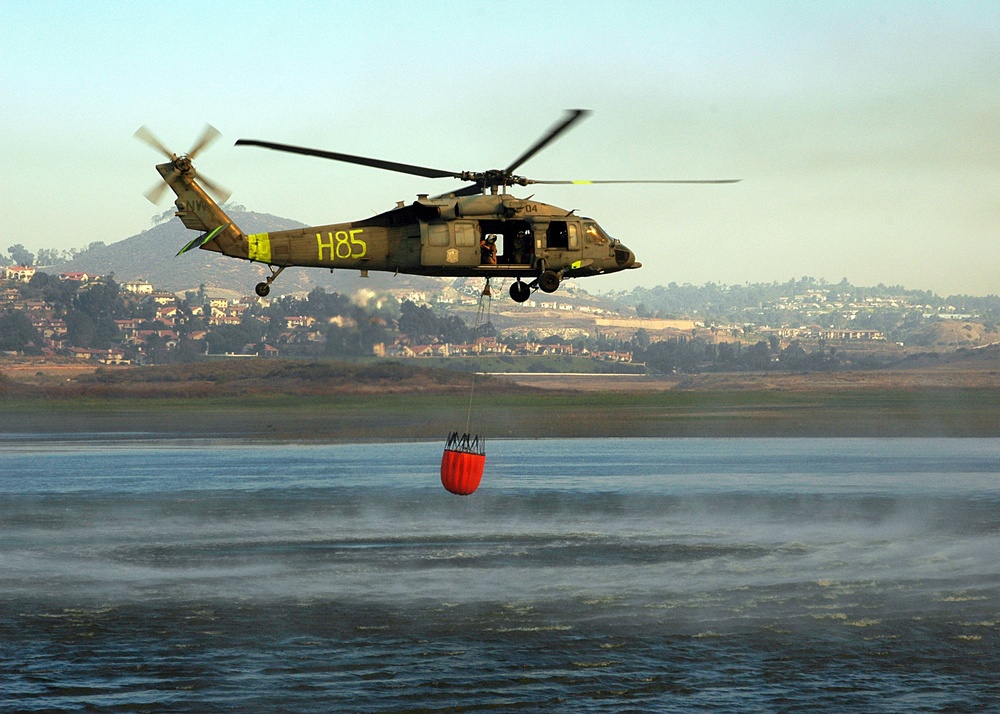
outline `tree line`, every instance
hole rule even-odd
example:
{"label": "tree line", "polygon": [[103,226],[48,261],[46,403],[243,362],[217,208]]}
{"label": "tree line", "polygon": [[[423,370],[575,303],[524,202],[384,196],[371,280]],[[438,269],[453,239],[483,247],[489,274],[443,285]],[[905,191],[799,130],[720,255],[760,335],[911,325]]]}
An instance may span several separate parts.
{"label": "tree line", "polygon": [[[204,286],[176,300],[178,316],[170,326],[156,319],[158,304],[120,291],[112,276],[83,285],[37,272],[28,283],[11,283],[19,292],[22,300],[42,300],[50,307],[53,318],[66,321],[66,342],[73,347],[137,349],[123,344],[124,335],[114,320],[133,319],[146,333],[141,360],[162,363],[198,360],[205,354],[260,352],[268,345],[279,346],[282,355],[350,359],[372,357],[375,345],[402,341],[411,345],[438,343],[467,344],[483,335],[504,341],[492,323],[472,327],[460,317],[443,309],[390,298],[362,305],[341,294],[316,288],[303,298],[288,296],[248,306],[235,324],[210,324],[210,302]],[[570,340],[576,354],[585,352],[631,352],[633,363],[644,363],[652,371],[663,373],[771,369],[817,371],[837,368],[841,359],[835,347],[820,345],[808,352],[797,341],[783,348],[777,336],[752,344],[711,340],[693,335],[654,341],[642,328],[628,339],[599,333]],[[0,350],[39,354],[43,341],[24,309],[8,309],[0,313]],[[529,336],[528,341],[561,345],[568,340],[555,336],[540,339]],[[162,336],[148,332],[169,330],[177,334],[176,344]],[[307,327],[290,328],[288,318],[306,318]],[[514,337],[505,340],[510,347],[516,346]]]}
{"label": "tree line", "polygon": [[63,250],[43,248],[38,250],[36,255],[21,244],[15,244],[7,247],[7,255],[0,251],[0,266],[18,265],[27,267],[60,265],[71,262],[78,257],[90,251],[105,247],[105,243],[101,241],[96,241],[81,249],[72,248],[67,250]]}
{"label": "tree line", "polygon": [[[361,306],[342,294],[315,287],[304,299],[287,295],[264,304],[255,303],[243,311],[237,324],[211,324],[210,302],[204,286],[176,300],[177,318],[169,325],[156,319],[158,304],[131,294],[123,294],[112,276],[81,285],[39,271],[27,282],[9,282],[18,292],[21,301],[42,301],[48,306],[51,320],[64,320],[66,327],[65,343],[73,347],[103,349],[118,347],[129,349],[115,320],[138,320],[138,330],[160,332],[170,330],[178,334],[176,347],[167,347],[173,341],[156,334],[144,336],[144,359],[156,362],[188,361],[206,353],[220,354],[262,350],[265,345],[281,345],[282,354],[349,359],[372,356],[375,344],[392,342],[399,336],[411,344],[444,343],[467,343],[475,339],[477,333],[458,316],[407,301],[400,303],[391,298]],[[44,342],[26,311],[12,307],[0,312],[0,350],[40,355]],[[288,317],[308,318],[309,326],[301,329],[288,328]],[[496,334],[491,325],[479,329],[479,334]],[[192,340],[191,335],[204,332],[203,340]]]}

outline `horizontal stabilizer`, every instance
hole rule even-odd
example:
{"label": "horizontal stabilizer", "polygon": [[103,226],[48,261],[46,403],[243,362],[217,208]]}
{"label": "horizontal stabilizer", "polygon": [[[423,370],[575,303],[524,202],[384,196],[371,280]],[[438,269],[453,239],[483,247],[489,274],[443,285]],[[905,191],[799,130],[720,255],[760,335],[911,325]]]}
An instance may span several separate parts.
{"label": "horizontal stabilizer", "polygon": [[176,255],[179,256],[189,251],[203,246],[215,238],[218,234],[231,225],[230,223],[217,226],[214,230],[205,233],[192,240],[181,249]]}

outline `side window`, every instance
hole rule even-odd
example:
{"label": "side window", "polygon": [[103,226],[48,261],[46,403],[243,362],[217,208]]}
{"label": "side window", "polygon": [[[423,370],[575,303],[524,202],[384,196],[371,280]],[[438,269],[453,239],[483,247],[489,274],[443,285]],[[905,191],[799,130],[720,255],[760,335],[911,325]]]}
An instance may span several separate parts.
{"label": "side window", "polygon": [[546,241],[548,249],[566,249],[568,246],[568,234],[566,221],[551,221],[548,227]]}
{"label": "side window", "polygon": [[454,222],[455,238],[455,245],[458,247],[472,247],[476,245],[475,232],[474,225],[470,223]]}
{"label": "side window", "polygon": [[447,224],[430,224],[428,227],[428,246],[445,247],[449,245],[449,232]]}
{"label": "side window", "polygon": [[579,249],[580,245],[579,243],[578,228],[575,223],[570,223],[568,226],[568,245],[569,249]]}

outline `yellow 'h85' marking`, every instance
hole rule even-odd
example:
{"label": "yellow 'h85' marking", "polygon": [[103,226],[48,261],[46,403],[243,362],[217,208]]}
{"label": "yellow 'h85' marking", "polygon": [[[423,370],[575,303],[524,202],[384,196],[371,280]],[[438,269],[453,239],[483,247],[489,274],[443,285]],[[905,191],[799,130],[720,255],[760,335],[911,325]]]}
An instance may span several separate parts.
{"label": "yellow 'h85' marking", "polygon": [[332,262],[337,260],[358,259],[363,258],[367,252],[366,242],[356,237],[363,233],[363,229],[353,229],[349,231],[328,232],[326,242],[320,232],[316,234],[318,245],[318,257],[320,261],[324,260],[324,250],[328,250],[328,260]]}

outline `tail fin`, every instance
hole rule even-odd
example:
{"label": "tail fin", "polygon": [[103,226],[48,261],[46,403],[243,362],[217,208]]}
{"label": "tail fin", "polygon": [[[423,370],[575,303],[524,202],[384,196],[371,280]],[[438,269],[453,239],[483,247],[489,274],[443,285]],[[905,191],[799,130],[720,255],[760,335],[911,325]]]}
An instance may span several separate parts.
{"label": "tail fin", "polygon": [[224,203],[228,198],[229,192],[206,177],[197,173],[192,162],[195,156],[221,135],[213,126],[207,125],[188,154],[178,155],[172,152],[144,125],[135,132],[136,138],[152,147],[167,158],[169,162],[155,166],[164,183],[147,192],[146,197],[155,204],[168,186],[176,195],[177,215],[188,229],[203,231],[202,235],[187,244],[177,255],[196,248],[203,248],[236,257],[248,258],[248,244],[247,236],[231,220],[213,199],[206,193],[206,189]]}
{"label": "tail fin", "polygon": [[177,197],[175,204],[178,210],[176,214],[188,229],[202,231],[202,235],[188,243],[178,254],[179,255],[195,248],[210,250],[232,256],[246,258],[248,241],[246,236],[222,209],[206,192],[196,180],[197,176],[188,162],[185,164],[183,156],[177,160],[155,166],[157,170]]}

